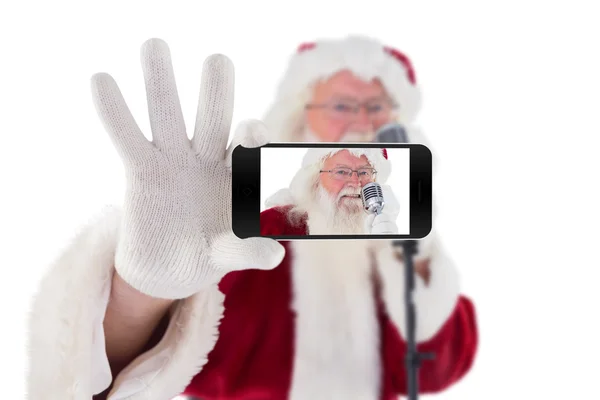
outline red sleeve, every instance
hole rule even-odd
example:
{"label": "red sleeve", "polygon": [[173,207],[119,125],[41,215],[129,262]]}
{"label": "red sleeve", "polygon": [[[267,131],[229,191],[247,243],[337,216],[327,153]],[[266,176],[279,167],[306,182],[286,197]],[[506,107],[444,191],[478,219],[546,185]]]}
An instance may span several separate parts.
{"label": "red sleeve", "polygon": [[260,213],[260,235],[283,235],[286,227],[286,215],[276,208],[271,208],[264,211]]}
{"label": "red sleeve", "polygon": [[[423,360],[419,369],[419,392],[424,394],[440,392],[457,382],[469,371],[474,361],[478,344],[478,333],[476,323],[476,312],[472,301],[466,297],[461,296],[453,313],[435,337],[426,342],[417,345],[418,351],[422,353],[435,353],[435,360]],[[384,359],[386,370],[390,371],[388,384],[395,393],[407,395],[407,380],[405,364],[406,344],[391,319],[385,318],[383,343]]]}
{"label": "red sleeve", "polygon": [[[287,219],[286,211],[291,207],[274,207],[261,212],[260,217],[260,235],[278,235],[301,234],[303,231],[296,228],[290,228]],[[241,277],[247,276],[241,271],[231,271],[220,281],[219,286],[220,291],[224,294],[227,295],[237,280]]]}
{"label": "red sleeve", "polygon": [[286,236],[288,235],[299,236],[307,235],[306,218],[304,218],[292,225],[288,219],[288,213],[292,206],[285,206],[281,207],[274,207],[261,212],[260,217],[260,234],[263,236]]}

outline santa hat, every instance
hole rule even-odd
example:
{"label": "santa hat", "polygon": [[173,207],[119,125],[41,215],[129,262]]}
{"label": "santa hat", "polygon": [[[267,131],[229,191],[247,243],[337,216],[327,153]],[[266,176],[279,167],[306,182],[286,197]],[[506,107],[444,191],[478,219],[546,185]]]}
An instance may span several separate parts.
{"label": "santa hat", "polygon": [[288,188],[280,190],[266,200],[265,204],[266,208],[298,204],[299,200],[305,201],[308,195],[305,191],[310,187],[326,159],[341,151],[346,150],[358,157],[365,155],[369,162],[377,172],[376,181],[383,185],[388,179],[391,173],[391,162],[389,161],[386,149],[376,148],[328,148],[321,147],[317,148],[310,148],[303,157],[301,169],[297,172]]}
{"label": "santa hat", "polygon": [[293,56],[278,88],[272,108],[263,119],[274,137],[274,141],[295,141],[293,135],[302,127],[304,108],[312,96],[312,87],[316,82],[326,79],[343,70],[348,70],[358,77],[368,81],[378,77],[387,92],[398,106],[397,115],[398,122],[409,124],[414,120],[421,106],[421,92],[417,84],[415,72],[410,59],[398,50],[388,47],[373,39],[357,36],[350,36],[340,40],[323,40],[301,45]]}

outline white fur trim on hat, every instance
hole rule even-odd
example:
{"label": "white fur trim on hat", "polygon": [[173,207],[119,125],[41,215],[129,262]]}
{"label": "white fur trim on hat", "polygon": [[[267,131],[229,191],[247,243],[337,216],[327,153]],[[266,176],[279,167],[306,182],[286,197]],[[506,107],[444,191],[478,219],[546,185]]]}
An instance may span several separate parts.
{"label": "white fur trim on hat", "polygon": [[278,207],[290,205],[296,205],[296,201],[290,189],[286,188],[285,189],[281,189],[271,196],[267,198],[265,202],[265,206],[267,209],[275,207]]}
{"label": "white fur trim on hat", "polygon": [[278,98],[284,98],[288,96],[295,96],[307,87],[311,86],[317,81],[326,79],[343,70],[348,70],[358,77],[368,81],[379,78],[389,94],[399,105],[400,113],[404,115],[404,121],[411,121],[419,111],[421,98],[419,90],[415,83],[411,82],[412,66],[405,64],[397,58],[380,42],[370,38],[359,36],[350,36],[341,40],[321,40],[309,45],[307,49],[301,50],[293,56],[279,89]]}
{"label": "white fur trim on hat", "polygon": [[422,98],[420,89],[416,83],[413,67],[407,57],[398,51],[385,46],[377,40],[361,36],[349,36],[343,39],[322,40],[309,44],[293,55],[284,76],[279,85],[273,106],[263,119],[275,138],[285,141],[291,140],[301,124],[304,107],[310,99],[310,92],[316,82],[328,79],[333,75],[344,70],[348,70],[358,77],[369,81],[378,77],[387,92],[398,105],[398,119],[406,124],[413,122],[421,107]]}

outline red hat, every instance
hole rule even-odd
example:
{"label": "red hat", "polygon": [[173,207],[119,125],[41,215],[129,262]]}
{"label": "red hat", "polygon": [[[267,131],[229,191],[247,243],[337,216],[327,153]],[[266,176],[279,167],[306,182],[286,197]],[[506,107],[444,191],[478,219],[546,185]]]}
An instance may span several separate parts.
{"label": "red hat", "polygon": [[350,36],[343,39],[317,41],[300,45],[297,51],[292,57],[282,80],[279,85],[273,106],[263,119],[273,134],[275,142],[293,140],[292,134],[303,122],[304,107],[310,99],[313,85],[320,80],[324,80],[343,70],[349,70],[355,75],[365,80],[379,79],[388,93],[398,105],[397,114],[398,122],[408,125],[416,118],[421,106],[421,91],[417,84],[415,71],[411,62],[405,54],[373,39],[359,36]]}

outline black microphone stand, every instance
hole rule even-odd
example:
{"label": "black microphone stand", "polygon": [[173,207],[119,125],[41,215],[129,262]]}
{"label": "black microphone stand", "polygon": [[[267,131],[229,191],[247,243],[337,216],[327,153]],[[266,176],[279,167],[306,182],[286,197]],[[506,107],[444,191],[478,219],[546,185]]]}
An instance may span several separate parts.
{"label": "black microphone stand", "polygon": [[[431,353],[418,353],[416,345],[416,313],[413,298],[414,284],[415,274],[413,256],[417,251],[417,241],[413,240],[393,240],[393,247],[402,247],[403,251],[405,268],[405,290],[406,332],[407,353],[405,359],[405,363],[407,371],[407,392],[409,400],[418,400],[418,369],[420,368],[422,360],[430,360],[435,358],[435,354]],[[404,127],[398,123],[391,123],[380,128],[376,135],[374,142],[379,144],[392,143],[409,143],[408,135]]]}
{"label": "black microphone stand", "polygon": [[416,318],[415,307],[413,297],[415,274],[413,257],[417,250],[417,241],[413,240],[393,240],[393,247],[402,247],[405,267],[405,299],[406,321],[406,336],[407,352],[405,358],[405,362],[407,373],[407,392],[409,400],[417,400],[419,391],[418,378],[418,370],[421,365],[421,361],[427,359],[434,359],[435,354],[431,353],[419,353],[417,349],[415,336],[416,328]]}

